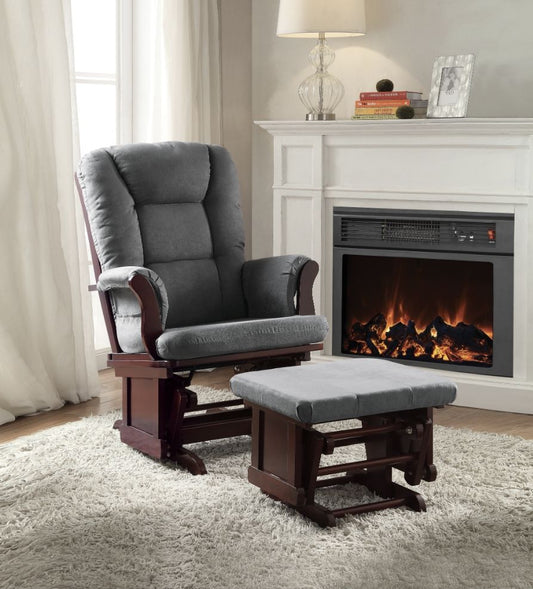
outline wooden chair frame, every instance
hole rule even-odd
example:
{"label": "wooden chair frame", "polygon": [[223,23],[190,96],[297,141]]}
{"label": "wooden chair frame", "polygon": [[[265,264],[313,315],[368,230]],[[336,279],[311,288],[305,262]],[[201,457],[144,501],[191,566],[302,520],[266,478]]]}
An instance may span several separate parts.
{"label": "wooden chair frame", "polygon": [[[134,354],[122,352],[118,341],[109,293],[98,292],[112,351],[108,358],[108,366],[114,368],[116,376],[122,378],[122,419],[115,423],[123,442],[140,451],[157,459],[169,459],[175,461],[193,474],[206,474],[206,468],[201,458],[184,446],[191,443],[251,433],[251,409],[244,406],[241,399],[199,405],[195,392],[189,389],[194,374],[197,369],[227,366],[255,369],[294,365],[310,359],[310,352],[323,349],[322,343],[302,346],[182,360],[164,360],[159,358],[156,351],[156,340],[163,332],[158,301],[151,283],[141,275],[135,275],[128,284],[139,302],[141,313],[141,334],[147,352]],[[310,260],[303,267],[299,276],[296,299],[296,314],[315,315],[311,288],[318,273],[318,264]],[[92,236],[88,216],[78,178],[74,176],[85,220],[96,281],[102,272]]]}

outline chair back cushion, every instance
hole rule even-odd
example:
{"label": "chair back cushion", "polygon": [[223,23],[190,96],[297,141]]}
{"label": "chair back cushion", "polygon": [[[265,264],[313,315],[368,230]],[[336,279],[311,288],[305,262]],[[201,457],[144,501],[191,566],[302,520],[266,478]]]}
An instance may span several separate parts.
{"label": "chair back cushion", "polygon": [[83,157],[78,171],[91,231],[102,270],[122,266],[144,266],[153,270],[162,278],[168,293],[169,311],[166,326],[170,328],[246,317],[242,287],[241,272],[244,259],[244,235],[236,170],[229,154],[224,147],[193,143],[165,142],[153,144],[135,144],[96,150]]}

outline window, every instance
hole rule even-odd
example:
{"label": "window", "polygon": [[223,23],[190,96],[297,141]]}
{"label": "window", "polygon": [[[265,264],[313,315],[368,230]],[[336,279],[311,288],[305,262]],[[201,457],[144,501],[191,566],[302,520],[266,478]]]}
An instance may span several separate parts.
{"label": "window", "polygon": [[[76,96],[81,155],[99,147],[131,142],[132,133],[131,116],[131,55],[132,0],[72,0],[72,16]],[[109,349],[109,343],[97,293],[93,292],[92,296],[95,339],[96,352]],[[90,267],[91,280],[94,281],[94,274],[91,262]],[[105,360],[105,354],[100,354],[101,357]]]}
{"label": "window", "polygon": [[131,0],[72,0],[72,12],[74,47],[75,73],[81,154],[102,146],[123,143],[131,141],[131,27],[132,20]]}

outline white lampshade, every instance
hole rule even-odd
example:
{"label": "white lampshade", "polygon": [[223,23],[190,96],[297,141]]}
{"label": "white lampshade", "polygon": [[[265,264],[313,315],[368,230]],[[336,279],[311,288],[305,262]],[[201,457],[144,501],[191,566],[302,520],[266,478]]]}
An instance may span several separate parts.
{"label": "white lampshade", "polygon": [[278,18],[277,35],[281,37],[316,37],[318,33],[324,33],[329,37],[339,37],[364,35],[366,31],[364,0],[280,0]]}

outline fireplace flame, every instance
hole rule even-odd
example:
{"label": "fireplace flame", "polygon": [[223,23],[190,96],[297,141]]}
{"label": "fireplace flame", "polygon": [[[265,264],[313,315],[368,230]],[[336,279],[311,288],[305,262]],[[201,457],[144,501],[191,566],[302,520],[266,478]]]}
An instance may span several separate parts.
{"label": "fireplace flame", "polygon": [[430,360],[442,362],[492,365],[492,327],[472,324],[465,321],[466,303],[462,303],[452,312],[438,314],[430,321],[409,317],[401,300],[393,301],[385,312],[376,314],[365,323],[355,320],[348,326],[342,350],[347,353],[372,355],[390,358]]}
{"label": "fireplace flame", "polygon": [[[383,313],[386,320],[386,330],[399,323],[407,325],[411,322],[416,326],[417,333],[422,333],[435,317],[439,317],[450,326],[455,327],[462,323],[470,324],[473,323],[476,327],[484,332],[491,340],[493,336],[493,325],[486,322],[473,321],[468,318],[466,297],[462,297],[456,305],[454,309],[448,308],[438,308],[435,314],[431,316],[427,313],[419,313],[416,317],[409,313],[403,300],[399,295],[396,288],[387,309]],[[437,334],[433,326],[431,336],[436,337]],[[360,319],[353,317],[352,324],[358,322]]]}

